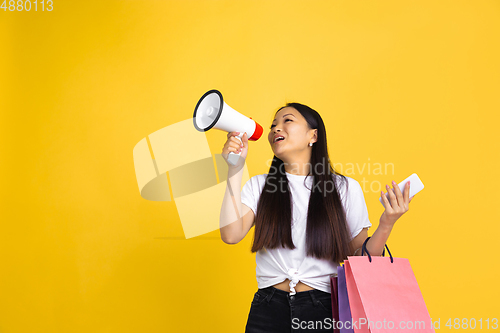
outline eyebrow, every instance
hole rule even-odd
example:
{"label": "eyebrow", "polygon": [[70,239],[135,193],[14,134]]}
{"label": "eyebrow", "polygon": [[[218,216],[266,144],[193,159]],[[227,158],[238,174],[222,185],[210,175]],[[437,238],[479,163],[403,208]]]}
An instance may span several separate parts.
{"label": "eyebrow", "polygon": [[[283,118],[288,115],[291,115],[295,117],[293,114],[287,114],[283,116]],[[273,121],[274,122],[276,119],[273,120]]]}

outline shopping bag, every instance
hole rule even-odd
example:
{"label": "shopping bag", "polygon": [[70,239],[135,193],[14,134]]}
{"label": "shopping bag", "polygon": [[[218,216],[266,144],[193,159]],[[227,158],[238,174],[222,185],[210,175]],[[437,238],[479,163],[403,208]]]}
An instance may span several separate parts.
{"label": "shopping bag", "polygon": [[332,295],[332,317],[334,321],[333,324],[335,333],[354,333],[351,324],[352,319],[350,310],[345,277],[344,266],[337,266],[337,277],[331,277],[330,281],[331,285]]}
{"label": "shopping bag", "polygon": [[[434,332],[430,317],[418,284],[408,259],[402,258],[393,258],[386,244],[386,247],[390,257],[372,257],[366,249],[366,243],[370,237],[368,237],[362,246],[362,256],[350,257],[344,261],[344,266],[349,305],[352,317],[352,326],[355,333],[400,332]],[[363,256],[365,251],[368,256]]]}
{"label": "shopping bag", "polygon": [[339,265],[337,268],[338,273],[337,278],[338,287],[337,285],[338,295],[339,323],[334,327],[339,328],[339,333],[353,333],[352,325],[350,325],[352,320],[346,283],[344,267]]}
{"label": "shopping bag", "polygon": [[[335,276],[331,276],[330,278],[331,294],[332,314],[333,322],[333,326],[339,319],[338,296],[338,286],[337,277]],[[334,333],[340,333],[340,331],[334,325]]]}

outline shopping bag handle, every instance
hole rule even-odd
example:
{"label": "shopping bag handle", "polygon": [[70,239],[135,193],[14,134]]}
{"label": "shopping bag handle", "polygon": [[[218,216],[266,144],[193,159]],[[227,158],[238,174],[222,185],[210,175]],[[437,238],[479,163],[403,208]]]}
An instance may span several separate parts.
{"label": "shopping bag handle", "polygon": [[[362,246],[362,251],[361,255],[363,256],[364,254],[364,252],[366,252],[368,256],[370,263],[372,261],[371,256],[368,251],[366,247],[367,241],[372,237],[367,237],[367,238],[364,242]],[[386,243],[382,255],[383,257],[385,254],[385,249],[386,247],[389,254],[391,261],[392,264],[393,262],[393,258],[391,253],[387,245]]]}

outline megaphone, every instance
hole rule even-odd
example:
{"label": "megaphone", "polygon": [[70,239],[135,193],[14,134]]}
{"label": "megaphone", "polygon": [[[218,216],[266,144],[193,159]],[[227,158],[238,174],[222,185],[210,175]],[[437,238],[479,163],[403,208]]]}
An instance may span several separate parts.
{"label": "megaphone", "polygon": [[[205,132],[213,128],[229,132],[237,131],[241,133],[237,137],[241,143],[241,138],[246,131],[249,141],[255,141],[259,139],[263,133],[263,129],[258,123],[234,110],[224,102],[222,94],[217,90],[210,90],[203,95],[198,102],[194,111],[193,118],[194,127],[201,132]],[[228,161],[232,166],[236,165],[241,153],[230,152],[228,156]]]}

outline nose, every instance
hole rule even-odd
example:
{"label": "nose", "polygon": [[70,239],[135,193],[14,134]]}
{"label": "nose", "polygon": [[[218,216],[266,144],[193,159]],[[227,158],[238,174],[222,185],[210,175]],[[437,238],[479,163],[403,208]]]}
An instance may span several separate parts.
{"label": "nose", "polygon": [[270,141],[272,142],[275,135],[279,133],[280,132],[279,128],[278,130],[274,129],[273,130],[271,133],[270,137]]}
{"label": "nose", "polygon": [[280,132],[279,128],[278,130],[274,129],[271,133],[271,141],[273,137]]}

